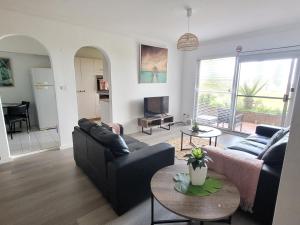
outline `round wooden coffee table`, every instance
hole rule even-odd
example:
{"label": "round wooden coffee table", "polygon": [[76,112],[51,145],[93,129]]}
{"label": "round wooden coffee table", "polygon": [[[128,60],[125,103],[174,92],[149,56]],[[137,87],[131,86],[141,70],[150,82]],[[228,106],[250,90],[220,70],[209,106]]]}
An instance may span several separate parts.
{"label": "round wooden coffee table", "polygon": [[[217,221],[231,223],[231,215],[238,209],[240,202],[240,195],[237,187],[224,176],[209,170],[208,172],[208,176],[216,178],[222,181],[223,187],[217,192],[208,196],[201,197],[195,196],[190,196],[177,192],[174,188],[173,176],[177,173],[182,172],[188,172],[188,165],[173,165],[163,168],[155,173],[151,181],[151,225],[155,224],[185,222],[198,221],[202,224],[206,221]],[[154,216],[154,198],[164,207],[170,211],[187,219],[175,220],[165,220],[155,221]]]}
{"label": "round wooden coffee table", "polygon": [[209,144],[210,146],[212,142],[212,138],[216,139],[215,140],[215,147],[217,144],[217,139],[222,133],[222,131],[216,128],[205,126],[201,126],[199,127],[201,131],[195,132],[190,129],[182,129],[181,132],[181,150],[191,150],[189,149],[184,149],[183,146],[183,141],[184,135],[186,135],[190,137],[190,143],[193,147],[197,147],[192,142],[192,137],[202,138],[206,138],[209,139]]}

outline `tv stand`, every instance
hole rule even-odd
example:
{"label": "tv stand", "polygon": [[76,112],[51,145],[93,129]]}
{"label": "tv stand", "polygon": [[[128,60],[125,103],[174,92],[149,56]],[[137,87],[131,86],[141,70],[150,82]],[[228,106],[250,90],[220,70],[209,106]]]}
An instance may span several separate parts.
{"label": "tv stand", "polygon": [[[170,115],[161,115],[159,116],[151,117],[147,117],[139,118],[138,121],[138,125],[142,127],[142,133],[149,134],[147,135],[152,135],[152,128],[156,126],[157,126],[162,129],[169,130],[170,130],[171,126],[172,124],[173,126],[174,118],[174,117]],[[146,131],[145,128],[149,128],[149,131]]]}

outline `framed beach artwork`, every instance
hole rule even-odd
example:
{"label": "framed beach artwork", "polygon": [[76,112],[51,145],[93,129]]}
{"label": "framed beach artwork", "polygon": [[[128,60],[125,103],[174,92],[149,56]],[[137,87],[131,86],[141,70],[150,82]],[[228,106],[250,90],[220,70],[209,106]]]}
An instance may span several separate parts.
{"label": "framed beach artwork", "polygon": [[11,67],[10,60],[9,58],[1,58],[0,56],[0,87],[9,87],[14,86],[14,83],[12,71]]}
{"label": "framed beach artwork", "polygon": [[166,83],[167,81],[167,71],[168,53],[168,49],[166,48],[157,47],[141,44],[140,47],[140,64],[139,79],[139,83]]}

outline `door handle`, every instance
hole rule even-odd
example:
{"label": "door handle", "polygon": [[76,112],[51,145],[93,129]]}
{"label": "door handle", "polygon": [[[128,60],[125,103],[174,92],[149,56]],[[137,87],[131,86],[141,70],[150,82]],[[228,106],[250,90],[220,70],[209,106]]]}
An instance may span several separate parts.
{"label": "door handle", "polygon": [[289,94],[284,94],[283,98],[283,102],[288,102],[289,98]]}

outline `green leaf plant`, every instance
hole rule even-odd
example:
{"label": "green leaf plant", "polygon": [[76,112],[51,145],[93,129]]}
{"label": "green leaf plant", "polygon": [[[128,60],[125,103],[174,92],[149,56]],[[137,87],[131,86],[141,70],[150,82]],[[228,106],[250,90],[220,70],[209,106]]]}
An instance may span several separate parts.
{"label": "green leaf plant", "polygon": [[197,122],[195,121],[193,122],[192,131],[194,132],[198,132],[199,131],[199,127]]}
{"label": "green leaf plant", "polygon": [[199,147],[196,147],[192,149],[192,153],[190,154],[186,154],[185,157],[188,157],[187,161],[187,165],[189,165],[191,164],[194,170],[198,167],[201,169],[203,167],[207,167],[207,163],[210,161],[212,161],[212,159],[208,156],[207,151],[206,151]]}
{"label": "green leaf plant", "polygon": [[263,83],[262,85],[260,80],[256,80],[252,85],[247,85],[249,84],[245,83],[239,89],[240,94],[244,95],[244,108],[246,109],[250,109],[253,107],[254,99],[253,97],[257,95],[266,85],[268,83]]}

